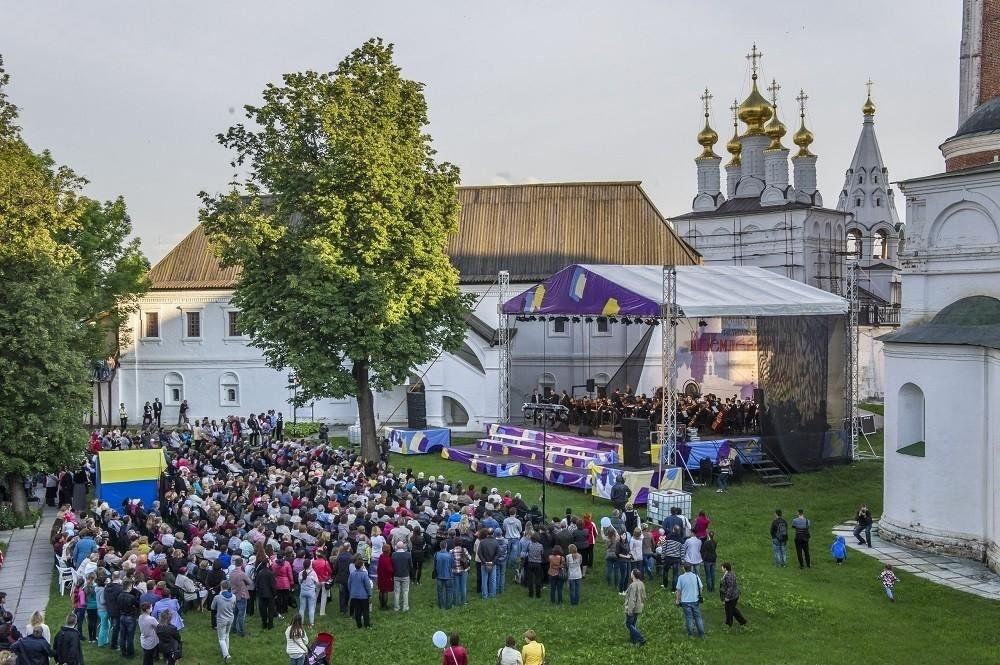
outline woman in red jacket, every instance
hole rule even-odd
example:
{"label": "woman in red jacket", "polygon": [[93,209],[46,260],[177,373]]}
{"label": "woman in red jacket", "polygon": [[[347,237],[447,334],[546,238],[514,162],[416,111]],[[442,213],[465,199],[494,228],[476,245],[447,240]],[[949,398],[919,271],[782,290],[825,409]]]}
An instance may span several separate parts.
{"label": "woman in red jacket", "polygon": [[379,557],[377,567],[377,578],[379,593],[380,609],[385,610],[389,608],[387,602],[389,593],[393,592],[394,586],[394,570],[391,558],[392,551],[390,545],[387,543],[382,546],[382,555]]}
{"label": "woman in red jacket", "polygon": [[593,566],[593,560],[594,546],[596,542],[598,534],[597,528],[593,521],[591,513],[588,512],[583,514],[583,524],[587,534],[588,546],[581,551],[583,558],[582,564],[584,572]]}
{"label": "woman in red jacket", "polygon": [[332,575],[332,569],[327,558],[327,552],[325,546],[321,545],[316,551],[312,563],[312,569],[316,574],[319,584],[319,612],[320,616],[325,616],[325,609],[329,594],[328,584]]}
{"label": "woman in red jacket", "polygon": [[287,558],[279,558],[272,566],[272,572],[274,576],[274,583],[276,594],[276,599],[278,618],[282,618],[282,615],[289,609],[290,591],[294,581],[294,575],[292,567]]}

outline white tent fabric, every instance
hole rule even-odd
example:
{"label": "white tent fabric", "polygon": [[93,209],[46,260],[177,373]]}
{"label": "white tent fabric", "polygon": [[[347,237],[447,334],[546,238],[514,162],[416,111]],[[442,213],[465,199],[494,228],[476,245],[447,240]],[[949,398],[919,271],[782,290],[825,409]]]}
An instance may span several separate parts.
{"label": "white tent fabric", "polygon": [[[684,315],[690,317],[733,317],[835,315],[847,313],[848,303],[844,298],[758,267],[740,266],[677,266],[677,302]],[[658,265],[618,265],[580,264],[583,268],[655,302],[663,302],[663,267]]]}

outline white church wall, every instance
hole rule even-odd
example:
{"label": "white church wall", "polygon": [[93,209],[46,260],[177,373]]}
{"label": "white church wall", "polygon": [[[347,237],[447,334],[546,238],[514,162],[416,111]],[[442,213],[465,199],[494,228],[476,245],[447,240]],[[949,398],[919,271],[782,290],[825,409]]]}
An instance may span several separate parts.
{"label": "white church wall", "polygon": [[[982,497],[995,490],[991,484],[991,456],[987,447],[987,424],[983,416],[984,406],[990,403],[989,371],[985,350],[979,347],[888,344],[885,350],[887,377],[885,401],[885,460],[884,509],[880,528],[884,537],[896,541],[978,559],[983,559],[986,544],[991,538],[987,526],[988,511]],[[925,457],[917,457],[897,452],[917,435],[919,411],[912,403],[913,385],[923,393],[923,433],[925,444]]]}

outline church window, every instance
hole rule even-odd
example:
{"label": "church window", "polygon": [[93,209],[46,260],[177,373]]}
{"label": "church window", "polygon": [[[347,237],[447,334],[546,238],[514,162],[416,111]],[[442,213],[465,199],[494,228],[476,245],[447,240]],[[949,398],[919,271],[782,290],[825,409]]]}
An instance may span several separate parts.
{"label": "church window", "polygon": [[863,182],[863,175],[859,174],[858,177],[858,181],[857,179],[858,184],[862,184]]}
{"label": "church window", "polygon": [[184,398],[184,380],[182,375],[177,372],[168,372],[164,377],[164,392],[166,404],[179,405]]}
{"label": "church window", "polygon": [[883,230],[879,230],[873,235],[872,252],[872,257],[878,259],[888,259],[888,234]]}
{"label": "church window", "polygon": [[862,254],[862,246],[861,233],[857,230],[852,229],[847,232],[846,237],[846,250],[849,255],[854,255],[860,258]]}
{"label": "church window", "polygon": [[876,207],[881,207],[882,202],[880,198],[877,199],[876,200]]}
{"label": "church window", "polygon": [[201,312],[197,311],[191,311],[185,313],[186,319],[186,337],[191,338],[201,338]]}
{"label": "church window", "polygon": [[878,183],[878,177],[879,176],[875,175],[873,177],[873,183],[876,184]]}
{"label": "church window", "polygon": [[226,312],[227,320],[226,319],[227,327],[227,332],[229,337],[237,337],[241,335],[238,325],[238,318],[239,312],[235,310],[229,310]]}
{"label": "church window", "polygon": [[144,312],[144,326],[143,330],[145,338],[160,338],[159,323],[159,312]]}
{"label": "church window", "polygon": [[240,396],[239,385],[239,377],[233,372],[224,372],[220,378],[220,406],[240,406],[239,398]]}
{"label": "church window", "polygon": [[925,400],[923,391],[916,385],[912,383],[906,383],[900,388],[898,396],[897,423],[897,452],[917,457],[925,457]]}
{"label": "church window", "polygon": [[856,204],[855,202],[856,207],[860,207],[862,204],[862,199],[860,198],[856,198]]}

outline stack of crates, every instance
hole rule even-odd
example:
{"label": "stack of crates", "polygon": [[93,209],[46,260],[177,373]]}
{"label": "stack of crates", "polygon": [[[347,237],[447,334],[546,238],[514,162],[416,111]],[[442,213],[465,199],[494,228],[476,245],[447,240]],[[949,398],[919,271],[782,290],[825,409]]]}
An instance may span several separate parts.
{"label": "stack of crates", "polygon": [[649,493],[647,507],[647,521],[658,524],[662,523],[663,519],[670,515],[671,507],[677,507],[681,509],[681,513],[690,520],[692,508],[692,497],[690,493],[678,490],[656,490]]}

